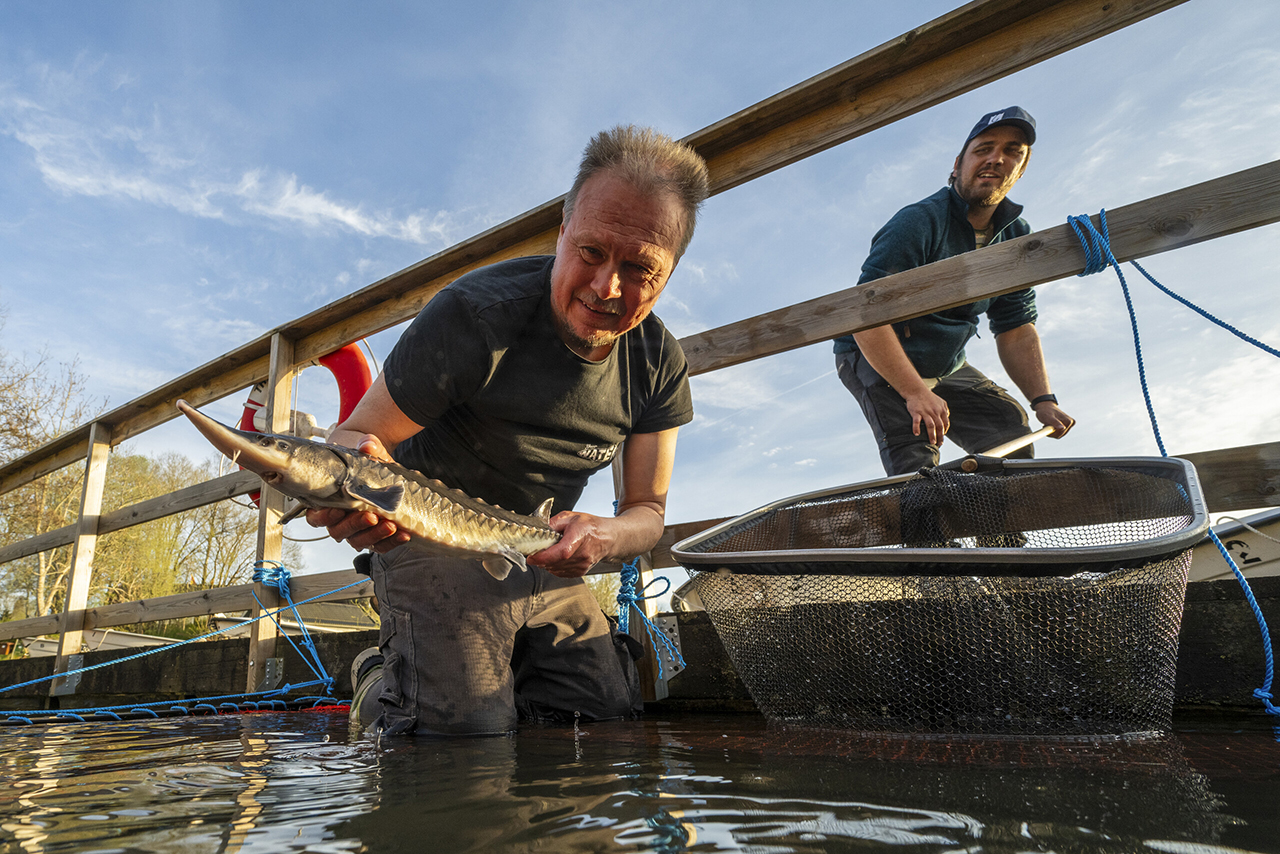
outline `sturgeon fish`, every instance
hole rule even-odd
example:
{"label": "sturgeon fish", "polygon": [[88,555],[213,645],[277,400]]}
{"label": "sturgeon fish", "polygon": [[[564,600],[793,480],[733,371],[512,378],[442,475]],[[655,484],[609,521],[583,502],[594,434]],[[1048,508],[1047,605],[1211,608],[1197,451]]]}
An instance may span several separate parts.
{"label": "sturgeon fish", "polygon": [[552,499],[545,500],[532,517],[505,510],[399,465],[379,462],[353,449],[280,434],[258,434],[231,428],[197,411],[184,400],[178,400],[176,406],[217,450],[242,467],[257,474],[267,484],[299,502],[280,519],[284,523],[309,509],[332,508],[373,512],[410,534],[410,544],[438,554],[480,558],[486,570],[498,580],[505,579],[513,565],[527,570],[525,557],[555,544],[561,536],[549,526]]}

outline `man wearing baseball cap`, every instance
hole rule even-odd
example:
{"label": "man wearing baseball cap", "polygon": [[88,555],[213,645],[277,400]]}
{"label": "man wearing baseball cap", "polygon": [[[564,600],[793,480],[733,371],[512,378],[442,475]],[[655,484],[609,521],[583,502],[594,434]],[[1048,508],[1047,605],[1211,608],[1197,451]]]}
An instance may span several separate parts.
{"label": "man wearing baseball cap", "polygon": [[[1053,438],[1062,438],[1074,423],[1053,396],[1035,322],[1037,315],[1033,290],[1026,289],[835,339],[837,374],[859,403],[875,435],[885,469],[890,475],[909,473],[937,463],[944,434],[969,453],[979,453],[1030,432],[1027,413],[1013,397],[966,361],[964,346],[977,331],[979,315],[986,314],[1002,365],[1043,425],[1054,427]],[[874,237],[859,279],[860,284],[1030,233],[1020,207],[1005,197],[1025,171],[1036,136],[1035,120],[1025,109],[1013,106],[984,115],[970,131],[955,162],[946,188],[899,211]],[[1031,457],[1030,444],[1010,457]]]}

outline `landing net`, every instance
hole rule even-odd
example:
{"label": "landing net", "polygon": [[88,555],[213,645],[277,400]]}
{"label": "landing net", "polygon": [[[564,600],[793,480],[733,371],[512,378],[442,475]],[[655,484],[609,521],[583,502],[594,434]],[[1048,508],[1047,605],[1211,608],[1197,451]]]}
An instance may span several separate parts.
{"label": "landing net", "polygon": [[693,583],[735,667],[761,710],[773,721],[881,732],[1091,735],[1165,730],[1170,727],[1178,638],[1190,551],[1208,526],[1193,468],[1182,459],[989,461],[975,474],[940,469],[786,499],[735,519],[676,545],[671,554],[694,574]]}

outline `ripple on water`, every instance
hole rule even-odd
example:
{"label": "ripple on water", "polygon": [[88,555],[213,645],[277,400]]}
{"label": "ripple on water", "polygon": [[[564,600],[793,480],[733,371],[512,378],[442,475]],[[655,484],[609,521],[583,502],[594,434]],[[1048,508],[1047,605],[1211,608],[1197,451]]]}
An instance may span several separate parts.
{"label": "ripple on water", "polygon": [[63,724],[7,730],[0,744],[0,849],[54,852],[393,851],[678,851],[749,850],[755,852],[1016,850],[1222,852],[1266,850],[1280,832],[1270,799],[1248,793],[1273,791],[1280,778],[1280,750],[1271,731],[1184,734],[1127,743],[1047,740],[945,741],[770,728],[753,718],[692,717],[571,728],[529,727],[512,739],[352,739],[341,714],[305,713],[111,723]]}

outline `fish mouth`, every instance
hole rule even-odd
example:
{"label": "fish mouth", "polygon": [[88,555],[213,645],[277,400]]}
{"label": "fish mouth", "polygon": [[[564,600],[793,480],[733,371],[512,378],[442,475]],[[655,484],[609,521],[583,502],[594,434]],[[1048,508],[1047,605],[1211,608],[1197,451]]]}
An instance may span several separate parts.
{"label": "fish mouth", "polygon": [[257,474],[270,484],[283,479],[281,472],[288,469],[290,458],[287,452],[279,448],[277,442],[270,437],[229,427],[201,413],[181,398],[175,405],[211,444],[234,463]]}

